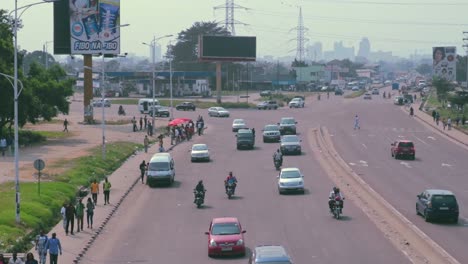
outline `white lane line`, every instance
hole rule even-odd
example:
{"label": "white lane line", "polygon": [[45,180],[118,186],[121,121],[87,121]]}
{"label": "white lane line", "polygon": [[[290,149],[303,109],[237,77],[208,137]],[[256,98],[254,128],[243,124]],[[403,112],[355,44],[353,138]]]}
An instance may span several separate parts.
{"label": "white lane line", "polygon": [[430,145],[424,141],[418,137],[417,137],[413,135],[416,139],[426,145]]}
{"label": "white lane line", "polygon": [[354,166],[357,164],[355,163],[350,162],[349,165]]}
{"label": "white lane line", "polygon": [[360,160],[359,163],[362,165],[360,166],[368,167],[368,165],[367,161]]}
{"label": "white lane line", "polygon": [[452,165],[451,164],[443,163],[440,165],[443,167],[452,167]]}
{"label": "white lane line", "polygon": [[404,161],[400,162],[400,164],[408,168],[413,168],[406,162],[402,162]]}
{"label": "white lane line", "polygon": [[365,149],[369,149],[368,148],[363,142],[362,145]]}
{"label": "white lane line", "polygon": [[432,140],[436,140],[434,137],[430,136],[426,137]]}

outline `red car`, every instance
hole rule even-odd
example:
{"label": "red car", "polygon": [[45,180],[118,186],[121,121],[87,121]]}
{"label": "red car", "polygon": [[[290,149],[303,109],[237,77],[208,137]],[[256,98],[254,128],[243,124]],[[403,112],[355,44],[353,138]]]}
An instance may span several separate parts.
{"label": "red car", "polygon": [[413,142],[408,140],[398,140],[391,144],[391,156],[396,158],[397,159],[400,157],[407,156],[411,158],[413,161],[415,158],[415,148]]}
{"label": "red car", "polygon": [[222,218],[214,218],[211,222],[209,229],[209,232],[205,232],[206,235],[208,235],[208,256],[212,257],[218,255],[245,255],[245,250],[244,235],[243,235],[246,231],[242,229],[241,225],[238,219],[233,217],[226,217]]}

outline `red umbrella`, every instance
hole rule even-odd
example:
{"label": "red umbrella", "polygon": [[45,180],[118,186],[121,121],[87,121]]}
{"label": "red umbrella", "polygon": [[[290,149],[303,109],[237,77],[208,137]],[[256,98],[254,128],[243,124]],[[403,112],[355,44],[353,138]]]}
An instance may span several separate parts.
{"label": "red umbrella", "polygon": [[191,119],[187,118],[177,118],[175,119],[171,121],[170,121],[168,125],[171,126],[177,126],[177,125],[185,123],[191,121]]}

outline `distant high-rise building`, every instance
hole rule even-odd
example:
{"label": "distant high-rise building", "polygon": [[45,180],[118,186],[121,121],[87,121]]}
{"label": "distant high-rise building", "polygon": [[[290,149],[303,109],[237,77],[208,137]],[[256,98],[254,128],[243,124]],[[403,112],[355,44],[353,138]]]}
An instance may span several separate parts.
{"label": "distant high-rise building", "polygon": [[369,42],[368,38],[363,38],[360,42],[358,54],[359,57],[362,57],[368,59],[370,55],[371,46],[370,45],[370,40]]}
{"label": "distant high-rise building", "polygon": [[[161,50],[161,46],[160,44],[156,44],[155,48],[154,52],[155,50],[155,58],[156,62],[159,62],[162,58]],[[150,61],[152,60],[153,52],[153,50],[150,46]]]}
{"label": "distant high-rise building", "polygon": [[308,49],[308,58],[313,61],[315,62],[318,61],[323,60],[323,56],[322,43],[320,42],[316,42],[312,45],[309,45],[307,51]]}
{"label": "distant high-rise building", "polygon": [[331,60],[336,59],[340,60],[347,59],[354,61],[355,57],[355,52],[354,47],[344,47],[343,42],[341,41],[339,42],[335,42],[334,45],[334,50],[332,51],[325,51],[324,54],[324,59],[327,60]]}

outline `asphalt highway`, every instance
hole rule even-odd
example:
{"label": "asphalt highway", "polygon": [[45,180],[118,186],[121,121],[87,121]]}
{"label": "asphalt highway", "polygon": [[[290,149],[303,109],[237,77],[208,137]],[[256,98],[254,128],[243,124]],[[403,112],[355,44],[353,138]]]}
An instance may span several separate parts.
{"label": "asphalt highway", "polygon": [[[124,202],[85,256],[83,263],[166,263],[177,264],[192,263],[196,264],[215,263],[247,263],[249,253],[243,258],[212,259],[207,256],[207,237],[204,233],[213,217],[237,216],[246,231],[245,238],[247,248],[252,249],[257,245],[275,244],[284,245],[296,263],[409,263],[408,259],[391,244],[361,210],[349,202],[345,204],[343,220],[336,221],[328,211],[327,198],[333,184],[313,157],[306,134],[307,129],[321,124],[346,128],[345,119],[352,123],[352,118],[345,117],[339,122],[325,117],[330,108],[335,110],[335,115],[341,111],[347,113],[346,107],[354,107],[354,104],[332,96],[330,100],[311,103],[315,98],[308,98],[304,109],[282,109],[269,111],[247,110],[231,110],[231,118],[208,118],[206,110],[191,112],[174,111],[176,117],[190,117],[195,119],[198,114],[202,114],[208,127],[205,135],[196,138],[191,142],[183,142],[171,152],[175,160],[176,182],[173,187],[150,188],[145,185],[137,186]],[[283,167],[297,167],[302,170],[307,190],[304,195],[279,195],[276,186],[276,172],[273,166],[272,155],[280,144],[274,143],[262,143],[261,130],[266,124],[279,122],[280,117],[294,116],[298,122],[298,131],[302,141],[303,154],[299,156],[285,156]],[[233,118],[244,118],[249,126],[256,129],[256,146],[254,150],[236,151],[234,133],[230,131]],[[189,149],[193,143],[207,143],[213,160],[208,163],[190,163]],[[229,171],[233,171],[239,182],[235,198],[229,201],[224,192],[223,182]],[[204,209],[197,209],[193,202],[193,189],[200,178],[204,181],[207,191]],[[415,190],[407,204],[414,205]],[[388,145],[386,141],[381,148],[386,150]],[[387,160],[395,162],[386,156],[381,156]],[[139,171],[135,167],[135,178]]]}

